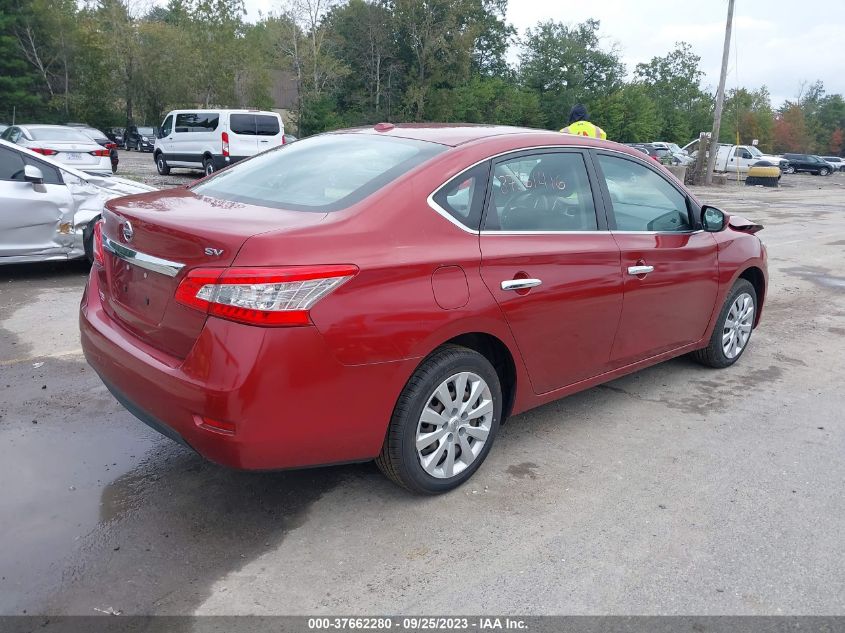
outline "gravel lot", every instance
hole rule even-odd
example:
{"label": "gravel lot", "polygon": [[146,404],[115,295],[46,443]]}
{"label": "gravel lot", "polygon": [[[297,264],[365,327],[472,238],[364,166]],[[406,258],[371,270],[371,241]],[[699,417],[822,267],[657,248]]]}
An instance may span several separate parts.
{"label": "gravel lot", "polygon": [[204,175],[201,169],[193,170],[178,168],[174,168],[169,176],[161,176],[157,172],[152,153],[120,150],[117,175],[139,181],[160,188],[172,187],[189,184],[200,178]]}
{"label": "gravel lot", "polygon": [[[238,473],[213,466],[138,422],[112,399],[80,355],[76,318],[87,269],[81,264],[0,267],[0,480],[5,482],[0,513],[0,613],[97,614],[97,610],[145,614],[323,613],[539,614],[845,614],[845,416],[845,173],[829,177],[785,176],[779,190],[730,185],[698,191],[703,199],[763,222],[770,256],[771,285],[762,323],[740,363],[726,371],[707,370],[682,357],[514,418],[505,426],[487,462],[467,486],[440,498],[413,498],[386,481],[371,464],[278,473]],[[161,186],[188,182],[199,175],[156,176],[151,155],[122,152],[119,172]]]}

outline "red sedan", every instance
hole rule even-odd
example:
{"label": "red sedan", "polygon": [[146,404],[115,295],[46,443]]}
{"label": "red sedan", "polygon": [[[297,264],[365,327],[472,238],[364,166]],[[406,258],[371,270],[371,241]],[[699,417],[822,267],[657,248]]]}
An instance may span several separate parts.
{"label": "red sedan", "polygon": [[542,131],[500,127],[379,124],[373,128],[328,133],[269,151],[188,187],[109,201],[98,229],[96,258],[81,306],[80,325],[86,358],[118,400],[143,421],[217,463],[244,469],[272,469],[372,460],[394,481],[417,493],[440,493],[464,483],[483,463],[504,418],[687,352],[710,367],[728,367],[742,355],[760,318],[767,283],[766,250],[754,233],[762,227],[701,203],[661,166],[637,151],[615,143]]}

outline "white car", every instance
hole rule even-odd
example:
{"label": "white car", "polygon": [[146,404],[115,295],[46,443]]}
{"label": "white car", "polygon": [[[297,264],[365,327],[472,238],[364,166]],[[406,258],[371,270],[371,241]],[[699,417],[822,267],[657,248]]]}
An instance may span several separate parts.
{"label": "white car", "polygon": [[845,159],[840,157],[830,156],[822,156],[821,158],[830,164],[833,172],[845,172]]}
{"label": "white car", "polygon": [[0,139],[25,147],[36,153],[46,156],[62,164],[87,172],[108,174],[112,172],[109,150],[100,145],[78,129],[59,125],[15,125],[8,128],[0,135]]}
{"label": "white car", "polygon": [[54,260],[66,260],[92,256],[92,238],[94,225],[100,217],[104,203],[108,200],[122,196],[153,191],[154,187],[108,175],[95,175],[83,172],[17,145],[0,140],[0,265],[4,264]]}
{"label": "white car", "polygon": [[206,110],[178,110],[169,112],[163,121],[153,152],[159,174],[166,175],[175,167],[202,169],[208,174],[241,160],[285,143],[284,125],[280,115],[271,111],[210,109]]}

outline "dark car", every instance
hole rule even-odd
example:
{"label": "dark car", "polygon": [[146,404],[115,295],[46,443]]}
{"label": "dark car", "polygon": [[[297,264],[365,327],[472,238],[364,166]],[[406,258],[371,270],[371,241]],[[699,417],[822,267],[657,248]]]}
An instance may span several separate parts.
{"label": "dark car", "polygon": [[112,173],[116,173],[119,160],[117,149],[119,145],[105,133],[95,128],[82,124],[68,123],[68,127],[74,127],[103,147],[109,150],[109,155],[112,168]]}
{"label": "dark car", "polygon": [[818,156],[803,154],[787,153],[782,155],[788,162],[785,172],[790,174],[802,172],[825,176],[830,174],[832,171],[830,164]]}
{"label": "dark car", "polygon": [[[80,329],[85,357],[118,400],[145,423],[221,465],[261,470],[372,460],[395,482],[421,494],[443,492],[465,482],[486,458],[503,418],[688,352],[705,365],[724,368],[740,359],[765,304],[766,250],[755,233],[763,227],[700,202],[661,165],[633,149],[594,138],[510,127],[381,124],[370,128],[316,135],[244,160],[189,187],[107,201],[95,238],[95,260],[81,304]],[[689,389],[679,381],[667,388]]]}
{"label": "dark car", "polygon": [[112,127],[110,128],[106,128],[105,131],[106,135],[121,148],[125,148],[124,139],[125,129],[121,127]]}
{"label": "dark car", "polygon": [[137,126],[131,125],[126,130],[124,139],[126,150],[132,150],[153,152],[155,140],[156,135],[156,131],[154,127],[144,126]]}

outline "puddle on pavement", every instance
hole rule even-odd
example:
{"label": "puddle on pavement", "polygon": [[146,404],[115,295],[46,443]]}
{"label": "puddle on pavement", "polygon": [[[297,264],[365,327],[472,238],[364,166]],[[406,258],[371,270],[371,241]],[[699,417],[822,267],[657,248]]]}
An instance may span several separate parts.
{"label": "puddle on pavement", "polygon": [[818,286],[825,288],[831,288],[835,290],[845,290],[845,277],[843,277],[832,274],[830,270],[822,267],[805,266],[780,269],[781,272],[795,276],[810,281]]}

